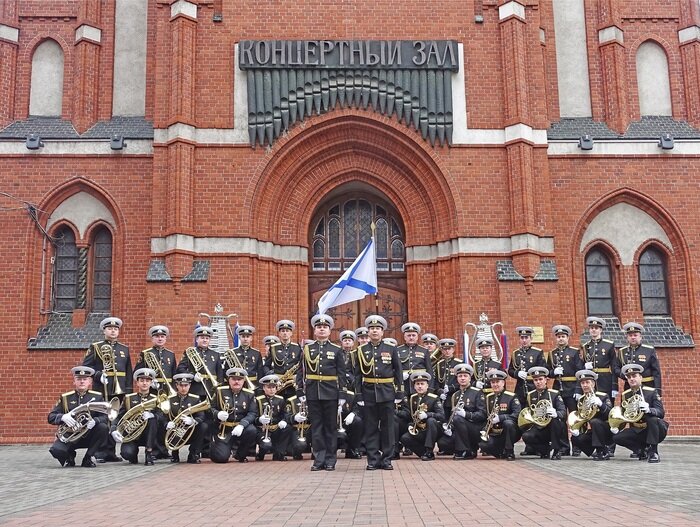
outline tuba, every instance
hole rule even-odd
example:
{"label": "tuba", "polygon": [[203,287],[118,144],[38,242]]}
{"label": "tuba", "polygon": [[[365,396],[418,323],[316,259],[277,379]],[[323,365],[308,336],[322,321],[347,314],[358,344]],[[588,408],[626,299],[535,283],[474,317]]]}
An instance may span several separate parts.
{"label": "tuba", "polygon": [[165,444],[166,448],[171,450],[176,451],[186,445],[194,431],[196,423],[190,425],[184,424],[184,416],[190,416],[195,413],[206,410],[210,408],[210,403],[207,399],[195,405],[187,408],[178,414],[174,420],[175,427],[166,430],[165,437]]}
{"label": "tuba", "polygon": [[117,430],[123,438],[123,442],[126,443],[136,440],[143,432],[147,425],[147,420],[143,418],[144,411],[150,411],[161,405],[167,398],[167,394],[159,394],[157,397],[150,399],[132,407],[121,418],[117,426]]}
{"label": "tuba", "polygon": [[[162,378],[167,390],[167,394],[168,398],[176,396],[177,393],[170,383],[169,383],[163,370],[161,362],[155,354],[148,350],[144,350],[143,352],[144,361],[148,367],[156,372],[158,377]],[[166,398],[161,407],[165,414],[169,412],[169,402]]]}
{"label": "tuba", "polygon": [[620,406],[615,406],[610,412],[608,420],[611,431],[618,430],[628,424],[636,423],[640,421],[644,415],[644,413],[639,406],[644,400],[641,390],[633,394],[630,398],[625,400],[623,399]]}
{"label": "tuba", "polygon": [[[218,385],[218,381],[211,373],[202,357],[200,356],[195,347],[190,347],[185,350],[185,355],[196,372],[200,374],[200,376],[205,377],[211,382],[213,388],[216,389]],[[211,401],[214,395],[208,390],[206,382],[201,383],[204,388],[207,399]]]}
{"label": "tuba", "polygon": [[412,415],[413,421],[408,427],[408,431],[410,435],[416,436],[420,431],[426,428],[426,424],[421,421],[418,416],[421,412],[425,412],[427,409],[427,403],[420,403],[415,410]]}
{"label": "tuba", "polygon": [[[99,347],[99,355],[103,363],[103,370],[108,376],[112,376],[114,383],[114,395],[121,395],[124,393],[119,383],[117,373],[114,350],[113,345],[106,343]],[[104,396],[107,398],[108,385],[104,385]]]}
{"label": "tuba", "polygon": [[583,395],[579,400],[577,404],[577,410],[569,414],[567,421],[568,426],[572,430],[579,430],[597,414],[599,408],[592,402],[596,395],[591,392]]}
{"label": "tuba", "polygon": [[[227,349],[224,353],[225,360],[231,365],[236,367],[248,371],[243,366],[235,353],[233,349]],[[245,382],[246,388],[252,391],[255,391],[255,386],[246,373]]]}
{"label": "tuba", "polygon": [[547,412],[552,406],[552,402],[547,399],[543,399],[528,407],[522,409],[518,418],[518,425],[520,429],[533,425],[537,426],[539,428],[543,428],[550,424],[551,418]]}
{"label": "tuba", "polygon": [[95,402],[92,400],[76,407],[70,412],[74,417],[78,425],[74,428],[68,427],[64,422],[59,426],[56,435],[57,439],[63,443],[72,443],[76,442],[84,436],[88,432],[87,423],[92,419],[91,412],[96,412],[106,414],[111,422],[116,418],[121,404],[118,398],[114,397],[108,402]]}

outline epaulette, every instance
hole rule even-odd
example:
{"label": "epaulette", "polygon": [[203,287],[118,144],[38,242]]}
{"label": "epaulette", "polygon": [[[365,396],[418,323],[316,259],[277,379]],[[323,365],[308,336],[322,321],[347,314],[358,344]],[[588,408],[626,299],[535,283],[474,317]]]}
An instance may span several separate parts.
{"label": "epaulette", "polygon": [[67,397],[74,393],[74,390],[67,392],[62,394],[61,397]]}
{"label": "epaulette", "polygon": [[629,345],[625,345],[627,346],[624,346],[618,349],[620,349],[620,351],[624,350],[629,349]]}
{"label": "epaulette", "polygon": [[342,349],[341,346],[338,345],[332,342],[329,343],[336,348],[341,349]]}
{"label": "epaulette", "polygon": [[542,349],[540,348],[536,348],[538,347],[531,346],[530,349],[536,351],[540,351],[541,353]]}
{"label": "epaulette", "polygon": [[260,395],[254,398],[257,400],[261,400],[267,397],[264,395]]}
{"label": "epaulette", "polygon": [[536,389],[528,391],[528,395],[527,393],[528,397],[529,395],[536,392],[537,390]]}
{"label": "epaulette", "polygon": [[254,394],[254,391],[246,388],[243,388],[242,391],[252,394]]}
{"label": "epaulette", "polygon": [[353,396],[356,394],[352,391],[346,390],[346,393],[350,395],[354,395]]}
{"label": "epaulette", "polygon": [[102,393],[94,390],[88,390],[88,393],[94,394],[96,395],[100,395],[101,397]]}
{"label": "epaulette", "polygon": [[196,394],[192,394],[188,393],[188,398],[191,398],[197,401],[201,401],[201,398],[197,395]]}
{"label": "epaulette", "polygon": [[553,394],[558,395],[559,393],[559,391],[554,389],[548,389],[549,392]]}
{"label": "epaulette", "polygon": [[643,386],[642,389],[648,391],[656,391],[656,389],[651,387]]}
{"label": "epaulette", "polygon": [[624,391],[623,394],[626,394],[631,392],[632,390],[630,389],[628,389]]}
{"label": "epaulette", "polygon": [[504,390],[503,393],[507,395],[514,396],[515,396],[515,393],[510,391]]}
{"label": "epaulette", "polygon": [[614,341],[607,339],[601,339],[601,342],[605,342],[607,343],[614,344]]}
{"label": "epaulette", "polygon": [[229,388],[229,386],[225,386],[225,385],[223,386],[219,386],[216,388],[217,392],[221,393],[224,390]]}
{"label": "epaulette", "polygon": [[426,395],[430,398],[438,398],[438,396],[434,394],[430,393],[429,393]]}
{"label": "epaulette", "polygon": [[645,344],[641,344],[640,347],[650,349],[654,349],[653,346],[652,346]]}
{"label": "epaulette", "polygon": [[596,395],[601,396],[602,399],[602,396],[606,396],[607,398],[608,394],[604,392],[595,392]]}
{"label": "epaulette", "polygon": [[284,398],[278,395],[274,395],[273,398],[274,399],[279,399],[284,400]]}
{"label": "epaulette", "polygon": [[473,390],[480,393],[481,391],[482,393],[482,389],[477,388],[474,386],[470,386],[469,385],[468,390]]}

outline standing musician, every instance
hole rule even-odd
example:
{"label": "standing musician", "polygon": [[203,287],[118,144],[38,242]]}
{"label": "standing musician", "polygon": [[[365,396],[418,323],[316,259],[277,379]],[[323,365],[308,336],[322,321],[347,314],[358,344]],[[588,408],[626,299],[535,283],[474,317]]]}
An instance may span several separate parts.
{"label": "standing musician", "polygon": [[[180,373],[173,376],[177,394],[169,398],[170,408],[167,416],[169,420],[166,426],[166,431],[176,428],[178,417],[184,412],[202,402],[198,396],[189,393],[194,376],[188,373]],[[191,436],[185,444],[190,444],[187,463],[194,464],[200,463],[203,442],[209,438],[209,421],[207,417],[208,411],[200,410],[179,418],[185,426],[194,426]],[[180,463],[179,450],[172,450],[171,462]]]}
{"label": "standing musician", "polygon": [[338,406],[345,404],[346,375],[345,364],[341,348],[328,340],[334,324],[332,317],[325,314],[316,314],[311,320],[316,341],[304,346],[302,364],[297,373],[296,387],[299,399],[305,396],[311,423],[312,446],[314,461],[310,471],[335,470],[337,455],[337,424]]}
{"label": "standing musician", "polygon": [[77,408],[89,402],[103,402],[104,400],[100,392],[90,390],[95,372],[92,368],[84,366],[78,366],[71,369],[73,380],[74,390],[61,395],[55,406],[48,415],[48,423],[59,426],[63,424],[71,433],[79,433],[83,428],[87,431],[73,441],[62,441],[57,437],[49,451],[54,458],[58,460],[61,466],[75,467],[76,448],[87,448],[86,452],[81,463],[82,467],[92,468],[96,466],[93,460],[93,455],[106,443],[109,430],[106,414],[89,410],[89,418],[82,416],[87,420],[80,422],[76,417],[80,419],[79,412],[72,412]]}
{"label": "standing musician", "polygon": [[521,407],[518,399],[513,392],[505,391],[505,380],[507,375],[503,370],[494,369],[487,371],[486,375],[491,384],[491,392],[487,394],[485,399],[487,416],[486,424],[480,435],[482,440],[478,445],[482,452],[498,458],[510,461],[515,461],[514,445],[520,438],[520,433],[517,422]]}
{"label": "standing musician", "polygon": [[611,442],[611,435],[608,420],[609,414],[612,407],[612,403],[608,395],[604,392],[595,392],[595,382],[599,375],[590,370],[579,370],[575,376],[579,382],[582,394],[578,402],[577,409],[569,415],[569,421],[572,445],[596,461],[605,461],[610,459],[607,445]]}
{"label": "standing musician", "polygon": [[[576,372],[583,369],[583,364],[578,349],[569,345],[569,339],[572,332],[571,328],[565,325],[554,325],[552,331],[558,346],[547,354],[546,360],[550,378],[554,379],[552,387],[560,393],[568,413],[573,412],[578,406],[574,396],[577,386]],[[575,445],[572,452],[570,448],[567,430],[563,426],[560,440],[562,445],[561,454],[566,457],[571,453],[575,457],[581,454]]]}
{"label": "standing musician", "polygon": [[613,402],[618,395],[618,384],[616,379],[613,380],[612,369],[615,359],[615,350],[613,341],[602,338],[602,333],[605,328],[606,322],[602,318],[589,316],[586,321],[588,325],[590,338],[587,342],[582,345],[581,353],[585,369],[592,370],[599,375],[597,383],[598,390],[607,393]]}
{"label": "standing musician", "polygon": [[527,396],[527,405],[523,411],[525,415],[529,415],[531,419],[519,419],[519,425],[523,429],[522,438],[526,446],[532,451],[539,453],[542,459],[550,458],[550,450],[552,450],[551,460],[561,460],[561,439],[565,431],[561,430],[565,428],[564,421],[566,417],[566,408],[558,390],[547,389],[547,377],[549,373],[548,368],[535,366],[528,370],[528,375],[532,377],[535,387]]}
{"label": "standing musician", "polygon": [[[177,373],[188,373],[193,374],[193,383],[190,391],[202,399],[212,399],[218,386],[223,382],[224,375],[219,353],[209,348],[210,341],[213,334],[212,328],[207,326],[199,326],[194,330],[195,342],[196,346],[185,351],[177,368]],[[199,370],[195,367],[201,363],[202,367]]]}
{"label": "standing musician", "polygon": [[[618,423],[610,423],[614,442],[631,450],[638,453],[638,460],[648,459],[648,463],[659,463],[658,444],[662,442],[666,437],[669,425],[664,419],[665,412],[661,398],[656,389],[642,385],[643,379],[642,374],[644,370],[642,365],[631,363],[622,367],[621,372],[626,378],[630,388],[622,393],[621,412],[635,414],[631,421],[623,421],[617,426],[613,426]],[[623,430],[619,432],[619,425],[630,424]],[[612,411],[610,419],[612,421]]]}
{"label": "standing musician", "polygon": [[438,447],[440,451],[454,451],[454,460],[464,460],[476,458],[480,434],[486,420],[485,396],[482,390],[471,385],[471,379],[474,370],[470,364],[460,363],[454,366],[454,372],[457,382],[457,390],[451,395],[451,414],[444,427],[444,434],[438,441]]}
{"label": "standing musician", "polygon": [[403,379],[400,359],[396,348],[388,345],[382,341],[383,334],[387,327],[387,321],[379,315],[371,315],[365,319],[365,325],[368,329],[370,341],[360,346],[357,352],[358,366],[355,379],[355,392],[358,405],[364,409],[365,431],[364,440],[367,453],[367,470],[394,470],[391,461],[394,456],[396,437],[395,414],[396,405],[403,400]]}
{"label": "standing musician", "polygon": [[521,326],[516,328],[520,341],[520,347],[513,352],[507,374],[516,380],[515,392],[519,400],[521,407],[525,407],[527,402],[527,393],[535,388],[532,378],[528,376],[528,370],[533,367],[538,366],[545,367],[545,359],[542,350],[536,347],[532,346],[532,336],[534,332],[533,328],[528,326]]}
{"label": "standing musician", "polygon": [[[107,317],[101,321],[100,326],[105,337],[103,341],[93,343],[88,349],[83,360],[83,365],[95,370],[93,387],[97,391],[101,391],[105,400],[109,400],[115,396],[123,400],[124,394],[132,392],[132,367],[129,348],[117,340],[122,326],[122,320],[116,317]],[[115,452],[115,443],[110,435],[103,451],[97,451],[96,456],[98,462],[118,462],[123,460]]]}
{"label": "standing musician", "polygon": [[478,350],[474,364],[474,375],[472,379],[472,385],[481,390],[486,394],[491,391],[489,380],[487,379],[486,374],[489,370],[494,369],[504,370],[501,362],[495,360],[494,345],[494,340],[490,337],[483,336],[477,338],[475,344]]}
{"label": "standing musician", "polygon": [[642,325],[635,322],[629,322],[622,327],[625,334],[628,345],[619,349],[616,355],[613,368],[615,379],[620,378],[625,381],[624,387],[625,391],[629,386],[625,377],[621,372],[622,367],[627,364],[635,363],[643,366],[642,377],[643,386],[651,387],[656,389],[657,393],[661,396],[661,371],[655,348],[653,346],[642,343],[642,335],[645,329]]}
{"label": "standing musician", "polygon": [[292,437],[293,429],[289,424],[290,418],[287,412],[285,399],[278,395],[279,377],[274,374],[269,374],[259,379],[264,393],[256,398],[258,416],[256,420],[258,426],[257,437],[258,452],[256,456],[256,461],[263,461],[266,454],[272,451],[272,461],[286,461],[285,455]]}
{"label": "standing musician", "polygon": [[411,322],[407,322],[400,327],[403,334],[404,344],[397,347],[397,351],[402,364],[404,386],[404,390],[406,394],[413,393],[414,388],[409,379],[411,373],[416,372],[432,372],[432,365],[430,359],[430,354],[427,349],[418,344],[418,339],[421,328],[417,323]]}
{"label": "standing musician", "polygon": [[276,322],[276,327],[279,337],[279,343],[275,343],[271,344],[269,354],[265,361],[264,366],[267,372],[276,374],[280,377],[281,385],[278,395],[286,399],[295,396],[295,389],[294,382],[296,377],[296,373],[299,369],[302,352],[300,345],[291,340],[295,325],[291,320],[284,319]]}
{"label": "standing musician", "polygon": [[247,385],[250,389],[258,379],[263,376],[266,370],[263,365],[262,358],[260,351],[255,348],[251,347],[253,336],[255,329],[252,325],[239,325],[236,330],[240,343],[238,347],[226,351],[221,357],[223,370],[227,370],[234,367],[243,368],[247,371]]}
{"label": "standing musician", "polygon": [[111,434],[116,443],[121,443],[121,456],[132,464],[137,464],[139,447],[145,446],[145,466],[154,465],[155,458],[152,451],[156,446],[157,435],[159,423],[164,421],[163,414],[157,406],[151,409],[147,409],[140,413],[140,417],[147,422],[145,428],[132,440],[125,442],[119,427],[120,422],[127,412],[138,405],[157,399],[157,396],[151,393],[151,386],[156,377],[156,372],[149,368],[142,368],[135,371],[133,376],[136,386],[136,392],[125,395],[124,402],[116,419],[112,424],[112,430]]}
{"label": "standing musician", "polygon": [[[260,349],[263,360],[263,364],[267,365],[267,361],[270,353],[270,349],[273,344],[280,344],[280,338],[274,335],[268,335],[263,338],[263,350]],[[266,367],[266,371],[269,371],[269,368]]]}
{"label": "standing musician", "polygon": [[421,337],[422,346],[428,350],[429,356],[434,370],[435,365],[441,356],[441,351],[439,347],[439,341],[438,337],[434,334],[430,333],[424,333]]}
{"label": "standing musician", "polygon": [[435,384],[435,393],[439,395],[444,407],[446,413],[449,413],[451,405],[448,395],[452,392],[457,389],[457,384],[453,369],[458,364],[462,363],[462,360],[454,357],[456,344],[456,340],[451,338],[444,338],[439,340],[439,345],[441,352],[441,356],[435,364],[434,372]]}
{"label": "standing musician", "polygon": [[428,372],[417,371],[411,374],[410,380],[415,388],[408,401],[408,410],[412,420],[408,430],[401,438],[402,444],[421,457],[421,461],[431,461],[435,459],[434,450],[442,424],[445,420],[445,413],[440,398],[432,393],[428,393],[428,388],[432,377]]}
{"label": "standing musician", "polygon": [[355,329],[355,334],[357,338],[357,345],[360,346],[366,344],[370,341],[369,335],[368,328],[362,326]]}
{"label": "standing musician", "polygon": [[234,458],[241,463],[247,463],[247,454],[255,444],[257,432],[255,421],[257,417],[257,405],[253,391],[243,387],[247,373],[244,368],[232,367],[225,372],[228,382],[227,386],[221,386],[217,388],[215,396],[211,402],[211,409],[219,424],[218,431],[214,431],[210,452],[211,461],[217,463],[227,463],[234,448],[236,448]]}
{"label": "standing musician", "polygon": [[350,330],[345,330],[340,332],[339,336],[346,370],[346,386],[354,387],[354,372],[356,368],[356,336],[354,332]]}

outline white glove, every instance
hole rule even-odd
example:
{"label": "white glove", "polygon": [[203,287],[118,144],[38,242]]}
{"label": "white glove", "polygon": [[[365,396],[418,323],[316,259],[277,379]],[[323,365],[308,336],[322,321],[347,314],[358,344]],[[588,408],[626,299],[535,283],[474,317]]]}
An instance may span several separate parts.
{"label": "white glove", "polygon": [[176,425],[173,421],[169,421],[166,426],[166,429],[169,430],[170,430],[176,427]]}
{"label": "white glove", "polygon": [[338,406],[341,407],[345,405],[346,401],[346,399],[339,399],[338,402]]}
{"label": "white glove", "polygon": [[409,373],[406,371],[404,371],[402,375],[403,375],[403,379],[404,381],[408,380],[409,376]]}
{"label": "white glove", "polygon": [[200,373],[199,374],[198,372],[194,374],[194,381],[197,382],[201,383],[203,379]]}
{"label": "white glove", "polygon": [[153,380],[152,385],[153,388],[157,390],[159,389],[160,385],[160,384],[157,380]]}
{"label": "white glove", "polygon": [[617,428],[610,428],[611,433],[614,435],[618,433],[619,431],[619,429]]}
{"label": "white glove", "polygon": [[422,421],[427,419],[427,413],[423,411],[420,411],[417,416],[419,420],[421,420]]}
{"label": "white glove", "polygon": [[582,396],[583,395],[579,393],[575,393],[573,397],[577,402]]}
{"label": "white glove", "polygon": [[149,411],[144,411],[142,415],[143,419],[149,420],[155,417],[153,413]]}
{"label": "white glove", "polygon": [[571,435],[575,437],[578,437],[580,434],[580,430],[576,429],[571,429]]}
{"label": "white glove", "polygon": [[355,417],[355,413],[354,412],[350,412],[345,418],[344,421],[345,425],[351,425],[353,422]]}
{"label": "white glove", "polygon": [[444,392],[440,394],[440,398],[443,402],[444,401],[447,399],[447,394],[448,393]]}
{"label": "white glove", "polygon": [[452,429],[450,428],[448,428],[444,430],[444,434],[449,437],[451,437],[453,433]]}
{"label": "white glove", "polygon": [[465,418],[466,416],[466,411],[462,408],[456,410],[455,414],[460,417]]}
{"label": "white glove", "polygon": [[305,403],[306,401],[306,396],[301,395],[298,399],[300,403]]}
{"label": "white glove", "polygon": [[243,425],[239,424],[234,427],[232,431],[232,435],[236,437],[240,437],[242,434],[244,430],[244,429]]}
{"label": "white glove", "polygon": [[361,401],[357,401],[357,405],[361,407],[364,407],[365,404],[364,401],[360,400]]}
{"label": "white glove", "polygon": [[394,403],[397,404],[398,404],[402,403],[402,399],[394,399]]}
{"label": "white glove", "polygon": [[91,430],[95,427],[96,423],[96,421],[95,420],[91,418],[86,424],[86,426],[87,430]]}
{"label": "white glove", "polygon": [[603,402],[601,398],[597,396],[595,396],[593,400],[594,404],[599,407],[601,407],[603,406]]}
{"label": "white glove", "polygon": [[519,371],[518,370],[517,375],[520,379],[525,380],[527,377],[527,372],[523,371]]}
{"label": "white glove", "polygon": [[217,418],[221,421],[223,422],[228,420],[229,414],[228,412],[222,410],[217,413]]}
{"label": "white glove", "polygon": [[593,363],[591,362],[586,362],[585,365],[585,369],[589,370],[593,370]]}
{"label": "white glove", "polygon": [[116,443],[122,443],[123,441],[123,437],[120,432],[115,430],[111,434]]}
{"label": "white glove", "polygon": [[645,401],[643,401],[639,403],[639,409],[643,411],[645,413],[649,413],[650,411],[650,404]]}
{"label": "white glove", "polygon": [[278,424],[279,429],[285,429],[288,425],[286,421],[280,421]]}
{"label": "white glove", "polygon": [[500,416],[497,414],[492,417],[491,422],[494,424],[496,424],[500,422]]}
{"label": "white glove", "polygon": [[184,424],[188,426],[192,426],[195,422],[194,418],[190,416],[184,416],[183,419]]}
{"label": "white glove", "polygon": [[475,386],[475,387],[479,389],[483,389],[484,385],[485,384],[481,381],[476,381]]}
{"label": "white glove", "polygon": [[619,392],[616,390],[612,390],[611,395],[612,395],[612,399],[616,399]]}
{"label": "white glove", "polygon": [[270,417],[265,415],[261,415],[259,418],[260,423],[263,425],[269,425],[270,421],[271,421]]}
{"label": "white glove", "polygon": [[108,381],[108,378],[105,372],[102,372],[100,379],[100,382],[104,385],[106,385]]}
{"label": "white glove", "polygon": [[295,413],[294,420],[298,423],[303,423],[307,421],[307,416],[297,413],[296,415]]}
{"label": "white glove", "polygon": [[547,410],[547,415],[554,418],[557,417],[557,412],[555,408],[553,407],[549,407]]}
{"label": "white glove", "polygon": [[70,413],[66,413],[61,417],[61,421],[67,425],[68,427],[73,428],[77,427],[78,423],[77,422]]}
{"label": "white glove", "polygon": [[553,373],[555,376],[559,376],[563,375],[563,367],[559,366],[555,368],[554,367]]}

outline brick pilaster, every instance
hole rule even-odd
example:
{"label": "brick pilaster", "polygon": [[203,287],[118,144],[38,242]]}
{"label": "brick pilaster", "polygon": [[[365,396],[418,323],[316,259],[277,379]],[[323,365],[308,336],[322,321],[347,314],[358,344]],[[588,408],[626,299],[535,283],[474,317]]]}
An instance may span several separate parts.
{"label": "brick pilaster", "polygon": [[16,83],[19,33],[19,26],[17,12],[17,0],[7,0],[0,4],[0,129],[14,120],[15,87]]}
{"label": "brick pilaster", "polygon": [[610,128],[620,133],[625,132],[630,120],[628,102],[625,47],[624,46],[624,34],[622,30],[621,17],[619,12],[620,6],[618,0],[598,0],[598,36],[604,106],[604,115],[606,122]]}
{"label": "brick pilaster", "polygon": [[100,90],[100,57],[102,36],[101,21],[101,3],[97,0],[81,0],[78,23],[75,32],[75,63],[74,88],[75,92],[73,112],[73,123],[77,131],[81,133],[91,127],[98,119],[98,109]]}
{"label": "brick pilaster", "polygon": [[692,126],[700,127],[700,3],[693,0],[680,0],[680,19],[678,35],[681,56],[687,113],[687,119]]}

